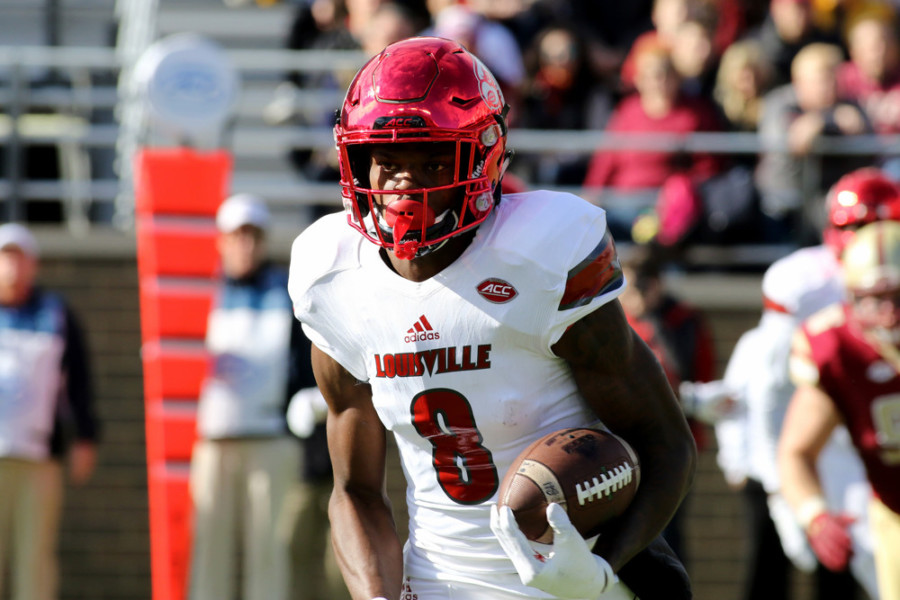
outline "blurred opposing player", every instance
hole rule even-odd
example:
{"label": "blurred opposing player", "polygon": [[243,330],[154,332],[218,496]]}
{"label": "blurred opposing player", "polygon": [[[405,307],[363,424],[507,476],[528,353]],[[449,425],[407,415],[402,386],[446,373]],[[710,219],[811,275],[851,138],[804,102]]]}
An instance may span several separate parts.
{"label": "blurred opposing player", "polygon": [[[897,218],[900,213],[900,188],[876,168],[864,168],[845,175],[829,191],[826,202],[827,223],[821,245],[800,249],[772,264],[765,273],[762,286],[764,310],[759,323],[746,337],[729,362],[730,373],[753,372],[754,377],[738,377],[738,386],[726,379],[727,391],[739,399],[740,410],[716,422],[720,465],[730,483],[741,490],[749,514],[751,546],[744,591],[751,597],[768,597],[787,593],[789,559],[804,572],[817,568],[815,557],[793,515],[781,496],[776,457],[778,440],[787,406],[794,391],[788,370],[792,335],[803,320],[822,308],[845,299],[839,254],[860,226],[879,220]],[[870,489],[861,463],[846,431],[840,427],[818,458],[828,503],[856,517],[851,530],[855,549],[849,566],[855,578],[873,598],[877,596],[874,564],[866,518]],[[818,598],[846,596],[853,581],[835,580],[819,567]],[[682,400],[691,405],[690,398],[704,395],[700,386],[690,391],[682,390]],[[773,524],[784,552],[770,546]]]}
{"label": "blurred opposing player", "polygon": [[829,504],[824,492],[817,457],[835,429],[844,423],[862,459],[874,493],[868,510],[881,600],[900,600],[900,352],[900,222],[886,221],[867,225],[859,231],[845,249],[842,260],[849,302],[825,308],[805,321],[794,342],[790,372],[797,385],[784,422],[778,456],[783,494],[798,516],[818,557],[827,567],[836,568],[846,564],[854,550],[848,529],[853,519]]}
{"label": "blurred opposing player", "polygon": [[[335,128],[346,216],[328,215],[311,226],[294,241],[289,286],[296,314],[314,344],[313,367],[329,408],[328,435],[336,482],[330,508],[334,543],[344,576],[354,598],[493,600],[553,598],[632,598],[649,590],[645,597],[690,598],[686,573],[674,557],[648,552],[687,491],[697,456],[685,419],[655,357],[628,326],[617,298],[625,284],[603,210],[569,194],[545,192],[500,195],[501,180],[507,165],[505,102],[495,79],[479,60],[456,43],[436,38],[413,38],[389,46],[361,69],[349,88]],[[528,544],[508,510],[496,510],[497,488],[512,460],[531,442],[554,430],[599,420],[630,442],[642,459],[642,484],[628,511],[592,546],[575,533],[564,512],[554,503],[548,513],[556,532],[553,547],[539,554]],[[385,492],[386,431],[396,438],[407,483],[409,538],[403,549]]]}
{"label": "blurred opposing player", "polygon": [[[795,535],[797,525],[783,505],[776,458],[778,440],[787,406],[794,391],[788,368],[791,342],[794,332],[802,321],[826,306],[842,302],[845,297],[840,254],[861,226],[880,220],[900,218],[900,189],[877,168],[869,167],[851,172],[843,177],[830,189],[826,199],[826,226],[823,231],[824,244],[799,250],[773,264],[764,275],[763,284],[764,313],[761,322],[771,361],[777,367],[758,383],[749,401],[756,404],[751,426],[755,447],[751,455],[752,470],[757,473],[769,497],[770,511],[789,557],[801,567],[810,550],[803,537]],[[854,550],[849,566],[856,579],[872,597],[877,597],[875,575],[867,517],[869,489],[862,464],[845,430],[841,426],[820,454],[819,466],[826,495],[831,505],[855,518],[855,525],[851,527]],[[820,573],[819,588],[842,585]],[[820,589],[820,597],[828,597],[828,590]]]}

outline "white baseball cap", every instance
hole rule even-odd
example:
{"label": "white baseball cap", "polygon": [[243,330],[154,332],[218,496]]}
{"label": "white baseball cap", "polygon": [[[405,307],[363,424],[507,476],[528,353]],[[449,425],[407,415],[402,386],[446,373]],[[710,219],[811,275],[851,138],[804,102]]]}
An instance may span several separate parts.
{"label": "white baseball cap", "polygon": [[226,199],[217,211],[216,224],[220,231],[224,233],[230,233],[245,225],[251,225],[263,230],[267,230],[270,220],[270,213],[264,201],[258,196],[243,193],[234,195]]}
{"label": "white baseball cap", "polygon": [[28,229],[17,223],[8,223],[0,226],[0,250],[13,246],[18,248],[24,253],[33,257],[37,257],[39,253],[39,249],[36,239]]}

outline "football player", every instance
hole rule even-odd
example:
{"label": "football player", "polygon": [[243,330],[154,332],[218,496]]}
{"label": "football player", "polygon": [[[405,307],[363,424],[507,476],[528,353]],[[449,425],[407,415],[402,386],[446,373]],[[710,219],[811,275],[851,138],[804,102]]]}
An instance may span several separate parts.
{"label": "football player", "polygon": [[[707,421],[715,424],[719,448],[718,459],[727,481],[740,491],[747,506],[750,546],[744,592],[752,596],[772,596],[785,593],[789,582],[788,558],[803,571],[817,570],[817,598],[844,597],[853,593],[854,582],[841,576],[836,578],[817,565],[816,558],[790,509],[779,492],[776,449],[784,415],[794,389],[789,376],[789,358],[792,335],[803,319],[824,307],[844,300],[839,254],[858,228],[873,221],[900,218],[900,188],[878,169],[869,167],[846,174],[829,190],[825,206],[827,223],[823,232],[824,244],[798,250],[772,264],[763,276],[763,313],[757,326],[743,335],[729,360],[725,379],[707,384],[681,383],[681,401],[701,415],[711,412]],[[851,529],[855,549],[849,565],[854,578],[873,597],[877,597],[877,586],[866,517],[870,491],[861,462],[844,428],[840,428],[817,458],[828,503],[857,517]],[[719,410],[723,397],[736,399],[734,410],[724,415]],[[780,548],[769,545],[780,538]]]}
{"label": "football player", "polygon": [[[328,405],[328,436],[336,483],[330,506],[334,547],[353,598],[453,600],[551,598],[689,598],[687,573],[671,555],[649,552],[690,486],[697,453],[677,401],[655,357],[627,324],[617,298],[625,284],[603,210],[566,193],[540,192],[500,195],[501,182],[509,159],[506,143],[506,104],[497,82],[481,61],[455,42],[436,38],[411,38],[391,45],[363,66],[350,85],[335,126],[345,215],[328,215],[307,228],[293,244],[289,287],[296,315],[314,344],[313,367]],[[576,533],[560,505],[551,504],[547,513],[556,534],[552,548],[539,553],[529,545],[509,511],[496,509],[497,488],[509,465],[531,442],[557,429],[594,423],[597,419],[629,442],[641,458],[642,484],[628,510],[592,545]],[[397,534],[385,488],[386,433],[396,439],[407,484],[409,537],[404,546]]]}
{"label": "football player", "polygon": [[848,529],[854,518],[838,511],[826,500],[816,459],[835,429],[842,424],[846,427],[863,462],[874,493],[868,508],[880,600],[900,600],[900,352],[900,222],[882,221],[867,225],[857,232],[842,253],[844,281],[849,300],[823,309],[805,321],[794,339],[791,361],[791,376],[797,386],[785,417],[778,450],[778,463],[782,492],[805,530],[811,546],[822,563],[835,570],[846,566],[854,549]]}
{"label": "football player", "polygon": [[[841,302],[845,296],[841,271],[840,254],[859,228],[875,221],[900,218],[900,187],[877,168],[869,167],[850,172],[837,181],[828,192],[825,203],[826,225],[823,231],[823,244],[798,250],[772,264],[765,273],[762,286],[764,311],[759,326],[762,333],[757,350],[767,368],[749,382],[745,397],[747,403],[750,451],[749,464],[750,475],[768,496],[769,512],[776,526],[787,556],[804,571],[816,568],[815,560],[779,490],[780,485],[776,457],[778,440],[786,409],[794,390],[788,368],[792,335],[802,321],[826,306]],[[819,456],[819,465],[826,496],[832,506],[855,517],[851,531],[855,549],[849,566],[857,581],[874,597],[877,585],[866,518],[869,490],[862,464],[845,431],[841,426]],[[836,586],[852,586],[852,582],[836,579],[818,569],[819,597],[833,597]],[[772,554],[760,548],[766,555],[758,559],[771,570]]]}

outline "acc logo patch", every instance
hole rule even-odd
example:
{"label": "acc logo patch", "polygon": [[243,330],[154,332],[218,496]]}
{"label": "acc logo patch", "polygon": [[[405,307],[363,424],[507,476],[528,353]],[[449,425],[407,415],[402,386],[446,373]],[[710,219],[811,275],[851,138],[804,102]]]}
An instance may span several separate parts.
{"label": "acc logo patch", "polygon": [[481,296],[492,303],[507,303],[518,295],[517,290],[510,284],[502,279],[490,278],[480,283],[476,289]]}

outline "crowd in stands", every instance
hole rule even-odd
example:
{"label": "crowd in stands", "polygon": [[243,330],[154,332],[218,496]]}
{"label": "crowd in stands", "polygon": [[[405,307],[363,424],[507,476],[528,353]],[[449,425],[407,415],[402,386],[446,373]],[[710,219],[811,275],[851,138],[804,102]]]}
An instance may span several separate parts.
{"label": "crowd in stands", "polygon": [[[900,160],[876,149],[880,134],[900,133],[900,65],[897,0],[636,0],[625,3],[566,0],[300,0],[287,48],[362,49],[370,56],[392,41],[416,34],[432,34],[461,41],[495,72],[511,105],[510,122],[513,129],[604,131],[615,141],[620,134],[645,143],[604,144],[591,156],[581,152],[519,152],[510,171],[530,187],[568,187],[607,208],[613,234],[621,240],[681,247],[694,242],[761,242],[806,245],[818,242],[823,194],[839,177],[863,165],[878,165],[900,178]],[[298,152],[291,158],[299,171],[315,180],[332,180],[336,175],[333,157]],[[724,148],[682,144],[689,134],[706,132],[746,134]],[[346,88],[346,73],[314,77],[291,75],[293,85]],[[833,139],[851,136],[861,144],[834,146]],[[320,122],[309,125],[330,124],[331,112],[323,109]]]}

